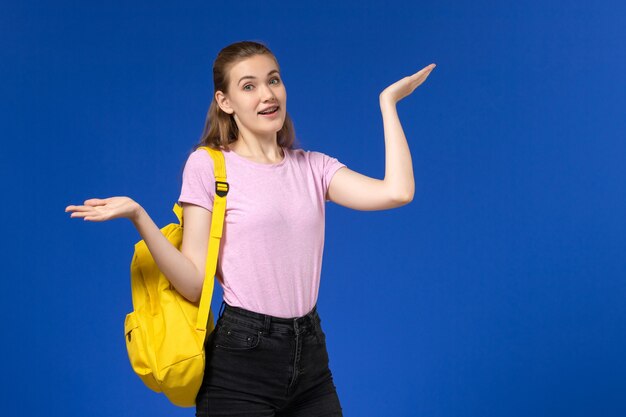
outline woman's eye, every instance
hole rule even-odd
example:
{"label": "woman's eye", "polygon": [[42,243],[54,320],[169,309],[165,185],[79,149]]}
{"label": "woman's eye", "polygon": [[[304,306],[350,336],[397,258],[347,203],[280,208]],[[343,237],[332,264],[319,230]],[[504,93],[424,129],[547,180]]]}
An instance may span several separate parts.
{"label": "woman's eye", "polygon": [[271,80],[270,83],[277,84],[281,81],[277,78],[275,78]]}
{"label": "woman's eye", "polygon": [[251,90],[247,87],[252,87],[252,85],[250,84],[248,84],[244,86],[243,89],[246,90]]}

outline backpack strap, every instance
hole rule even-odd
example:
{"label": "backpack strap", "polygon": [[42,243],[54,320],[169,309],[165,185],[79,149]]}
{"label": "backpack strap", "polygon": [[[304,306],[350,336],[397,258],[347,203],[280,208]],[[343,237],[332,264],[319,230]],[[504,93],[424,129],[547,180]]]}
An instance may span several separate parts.
{"label": "backpack strap", "polygon": [[209,147],[204,146],[199,148],[205,149],[213,159],[214,163],[214,168],[215,182],[216,186],[214,200],[206,266],[202,294],[200,300],[196,327],[198,331],[206,332],[212,297],[214,286],[214,279],[216,271],[218,254],[222,235],[226,204],[226,197],[229,187],[226,181],[226,171],[224,157],[222,152]]}

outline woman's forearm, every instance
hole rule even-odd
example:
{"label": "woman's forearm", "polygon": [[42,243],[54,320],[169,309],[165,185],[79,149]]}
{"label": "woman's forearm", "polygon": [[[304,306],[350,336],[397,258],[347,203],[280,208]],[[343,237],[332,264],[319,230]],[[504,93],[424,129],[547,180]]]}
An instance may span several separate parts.
{"label": "woman's forearm", "polygon": [[398,116],[395,101],[380,96],[380,104],[384,128],[384,135],[386,155],[385,160],[385,174],[384,181],[391,194],[397,196],[400,201],[412,201],[414,194],[415,186],[412,162],[409,147]]}
{"label": "woman's forearm", "polygon": [[200,296],[204,279],[204,270],[201,274],[193,263],[180,251],[170,243],[150,217],[143,207],[139,205],[135,215],[131,220],[146,244],[159,269],[182,296],[193,302],[197,302]]}

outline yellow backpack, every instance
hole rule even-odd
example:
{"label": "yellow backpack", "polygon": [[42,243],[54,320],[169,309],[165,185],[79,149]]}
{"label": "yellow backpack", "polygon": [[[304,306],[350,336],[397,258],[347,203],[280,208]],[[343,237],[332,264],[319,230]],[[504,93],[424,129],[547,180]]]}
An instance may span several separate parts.
{"label": "yellow backpack", "polygon": [[[131,284],[133,311],[125,317],[125,337],[127,350],[132,368],[149,388],[157,392],[163,392],[173,404],[183,407],[195,406],[195,400],[203,379],[205,363],[204,344],[206,336],[212,332],[215,326],[213,313],[210,307],[214,286],[214,280],[226,206],[226,196],[228,188],[223,152],[207,147],[200,147],[208,152],[214,160],[216,186],[206,265],[206,271],[201,298],[198,305],[189,301],[178,293],[158,268],[144,240],[137,242],[131,264]],[[183,236],[183,209],[177,202],[172,209],[180,221],[163,227],[161,231],[172,244],[180,250]]]}

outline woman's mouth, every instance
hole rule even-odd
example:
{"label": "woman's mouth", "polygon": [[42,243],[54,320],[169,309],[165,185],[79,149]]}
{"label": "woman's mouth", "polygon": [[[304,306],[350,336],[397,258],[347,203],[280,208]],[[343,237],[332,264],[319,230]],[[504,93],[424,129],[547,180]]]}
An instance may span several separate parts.
{"label": "woman's mouth", "polygon": [[268,109],[257,114],[261,115],[265,117],[270,117],[274,116],[278,113],[279,107],[280,106],[275,106],[273,107]]}

